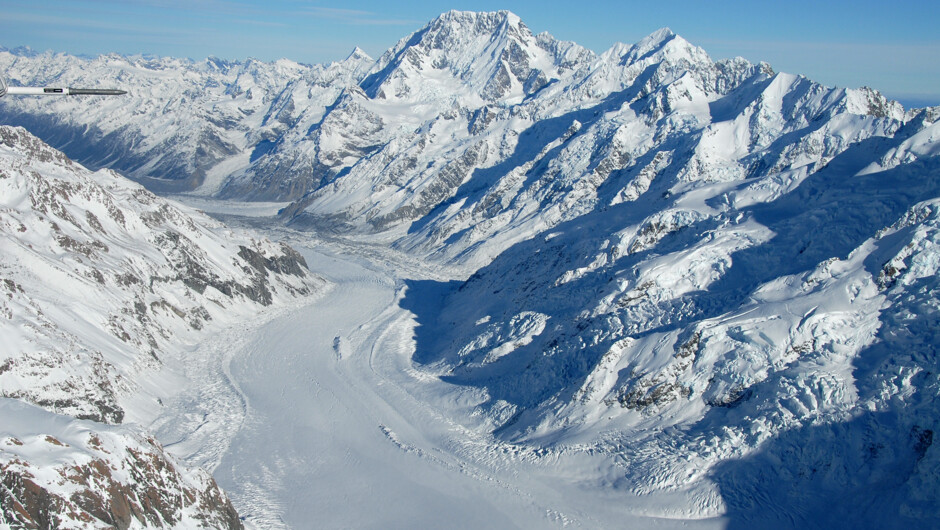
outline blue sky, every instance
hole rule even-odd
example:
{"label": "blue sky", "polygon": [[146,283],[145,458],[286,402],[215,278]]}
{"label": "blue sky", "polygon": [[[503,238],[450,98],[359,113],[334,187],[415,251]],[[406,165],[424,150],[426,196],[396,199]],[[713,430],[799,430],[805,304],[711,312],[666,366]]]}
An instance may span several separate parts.
{"label": "blue sky", "polygon": [[201,59],[211,55],[231,59],[255,58],[269,60],[283,57],[310,64],[343,58],[357,45],[374,57],[439,14],[450,9],[486,11],[509,8],[535,32],[547,31],[559,38],[574,41],[600,53],[616,41],[632,43],[664,25],[709,52],[714,59],[740,55],[752,61],[767,60],[776,70],[802,74],[829,86],[871,86],[906,103],[940,104],[940,1],[827,0],[775,2],[715,0],[587,2],[583,0],[455,1],[422,0],[403,3],[380,1],[315,2],[296,0],[272,0],[264,3],[232,0],[128,0],[124,1],[88,0],[14,2],[0,0],[0,46],[12,47],[26,45],[40,51],[49,49],[74,54],[145,53]]}

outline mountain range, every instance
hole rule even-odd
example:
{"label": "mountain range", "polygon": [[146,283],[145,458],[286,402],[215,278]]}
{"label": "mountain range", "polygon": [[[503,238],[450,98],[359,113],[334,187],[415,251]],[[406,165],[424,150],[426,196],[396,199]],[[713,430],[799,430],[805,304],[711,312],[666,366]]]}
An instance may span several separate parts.
{"label": "mountain range", "polygon": [[[620,462],[610,486],[640,495],[712,482],[720,494],[703,512],[732,514],[737,520],[930,526],[940,520],[940,454],[932,443],[940,413],[937,345],[940,250],[940,108],[906,109],[870,88],[832,88],[740,58],[719,61],[665,28],[632,45],[618,44],[601,54],[530,30],[512,12],[443,14],[374,60],[357,48],[343,61],[325,65],[107,55],[93,58],[15,50],[0,51],[0,67],[11,84],[106,85],[128,89],[126,99],[0,100],[0,121],[25,127],[81,164],[116,171],[159,193],[282,204],[275,223],[321,235],[385,246],[451,274],[451,281],[409,279],[400,305],[418,321],[413,365],[481,398],[452,411],[462,423],[509,443],[610,455]],[[124,194],[117,200],[87,183],[64,191],[6,161],[3,174],[19,180],[4,202],[8,241],[71,256],[65,276],[87,284],[99,273],[121,299],[106,338],[130,344],[131,358],[158,357],[170,326],[197,328],[219,312],[199,295],[226,307],[220,293],[261,303],[318,290],[289,248],[211,242],[244,260],[223,274],[192,265],[194,233],[174,207],[132,183],[110,184]],[[0,378],[3,392],[58,412],[113,423],[120,420],[120,399],[104,385],[133,384],[135,372],[88,364],[64,378],[85,397],[61,405],[52,397],[18,388]],[[5,160],[29,159],[43,176],[78,167],[19,129],[3,128]],[[29,340],[67,360],[71,343],[118,367],[97,335],[56,323]],[[122,204],[130,196],[144,204],[120,217],[139,219],[155,249],[131,246],[126,258],[104,234],[122,233],[106,201]],[[46,316],[36,298],[22,298],[19,276],[10,279],[6,314]],[[263,269],[278,272],[273,287],[260,287]],[[115,264],[134,261],[134,282]],[[165,292],[152,290],[153,278],[169,278]],[[105,169],[97,178],[118,179]]]}

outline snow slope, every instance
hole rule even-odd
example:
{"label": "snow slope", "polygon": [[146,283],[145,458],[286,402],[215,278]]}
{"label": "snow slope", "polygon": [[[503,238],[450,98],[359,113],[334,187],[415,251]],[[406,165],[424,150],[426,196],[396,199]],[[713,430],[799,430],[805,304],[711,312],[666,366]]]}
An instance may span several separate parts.
{"label": "snow slope", "polygon": [[[124,422],[126,414],[161,409],[160,396],[180,377],[177,359],[192,342],[214,329],[257,315],[261,309],[321,290],[323,281],[309,274],[302,258],[290,247],[228,229],[197,211],[158,197],[107,169],[92,173],[22,129],[0,125],[0,316],[0,391],[4,404],[3,432],[11,438],[2,450],[4,487],[7,495],[2,516],[7,523],[50,525],[117,524],[170,525],[203,519],[209,525],[241,526],[236,515],[213,481],[200,472],[177,467],[156,442],[146,442],[135,431],[104,425]],[[178,496],[200,506],[188,509],[172,500],[153,507],[150,496],[174,496],[166,481],[179,481]],[[42,434],[76,449],[45,459],[41,455],[55,448],[42,445]],[[61,416],[13,404],[9,397],[29,402]],[[45,431],[34,431],[31,419],[48,423]],[[109,439],[103,447],[92,444],[93,437]],[[27,508],[15,508],[12,498]]]}
{"label": "snow slope", "polygon": [[[0,48],[0,70],[9,84],[26,86],[121,87],[129,91],[126,96],[110,98],[5,98],[0,101],[0,114],[5,124],[24,126],[77,161],[91,168],[111,167],[159,192],[188,191],[199,188],[199,193],[215,194],[231,174],[245,168],[273,147],[281,134],[295,127],[305,129],[316,123],[345,86],[356,83],[374,61],[357,49],[346,60],[332,64],[309,66],[282,59],[269,64],[251,59],[236,63],[215,58],[197,62],[185,59],[110,54],[92,58]],[[311,183],[295,174],[296,183],[281,182],[277,189],[244,191],[246,195],[265,200],[299,196]]]}
{"label": "snow slope", "polygon": [[0,485],[0,524],[8,528],[141,528],[145,527],[206,528],[243,528],[238,516],[229,501],[206,472],[185,469],[151,437],[146,437],[130,429],[57,415],[16,400],[0,398]]}
{"label": "snow slope", "polygon": [[794,171],[724,182],[668,182],[643,203],[626,203],[588,213],[511,247],[457,286],[415,281],[402,306],[415,312],[419,323],[414,361],[449,382],[481,393],[480,402],[468,403],[461,416],[504,440],[539,447],[604,453],[620,459],[620,486],[636,493],[674,491],[709,483],[717,486],[720,500],[705,507],[705,513],[723,513],[742,525],[773,521],[783,527],[846,524],[929,527],[936,524],[940,499],[928,484],[938,482],[938,452],[933,445],[938,403],[936,314],[937,214],[940,203],[940,160],[936,156],[937,111],[931,108],[910,119],[892,138],[873,138],[852,144],[813,174],[794,180]]}
{"label": "snow slope", "polygon": [[0,131],[0,194],[4,207],[0,217],[4,252],[0,262],[5,294],[2,304],[5,344],[0,379],[3,395],[22,398],[61,413],[118,424],[124,415],[118,396],[140,385],[138,375],[159,366],[162,354],[196,338],[201,329],[216,319],[224,322],[286,298],[309,293],[318,283],[308,278],[303,261],[289,247],[247,237],[242,242],[216,222],[182,206],[169,202],[106,170],[91,173],[20,128],[2,127]]}

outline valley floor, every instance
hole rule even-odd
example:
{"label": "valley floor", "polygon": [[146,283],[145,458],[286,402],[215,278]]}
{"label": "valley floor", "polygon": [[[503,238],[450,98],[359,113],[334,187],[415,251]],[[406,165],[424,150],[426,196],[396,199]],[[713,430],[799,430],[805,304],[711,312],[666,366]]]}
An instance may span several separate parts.
{"label": "valley floor", "polygon": [[[312,271],[332,283],[327,293],[266,314],[255,321],[223,331],[191,349],[184,374],[163,374],[172,390],[163,398],[164,408],[154,417],[139,411],[137,420],[153,429],[171,453],[213,472],[250,528],[401,528],[405,527],[494,528],[569,526],[587,528],[640,527],[720,527],[728,522],[716,516],[716,496],[711,490],[643,498],[611,486],[618,478],[617,467],[609,458],[581,451],[515,446],[496,441],[466,413],[480,397],[440,381],[428,368],[413,364],[415,316],[399,306],[408,279],[440,279],[440,271],[427,270],[383,248],[362,244],[316,241],[307,234],[289,234],[289,243],[303,253]],[[271,233],[270,237],[283,240],[285,233]]]}

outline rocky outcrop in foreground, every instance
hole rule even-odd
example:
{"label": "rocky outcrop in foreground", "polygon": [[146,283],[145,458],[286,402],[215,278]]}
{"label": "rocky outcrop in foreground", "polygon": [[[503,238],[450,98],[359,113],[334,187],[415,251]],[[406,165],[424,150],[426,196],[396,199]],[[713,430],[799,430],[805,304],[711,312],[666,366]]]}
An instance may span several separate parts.
{"label": "rocky outcrop in foreground", "polygon": [[0,433],[0,524],[16,528],[64,528],[199,527],[236,529],[243,526],[229,500],[207,473],[183,468],[151,437],[145,437],[126,428],[105,425],[54,414],[15,400],[0,398],[0,412],[5,420]]}

